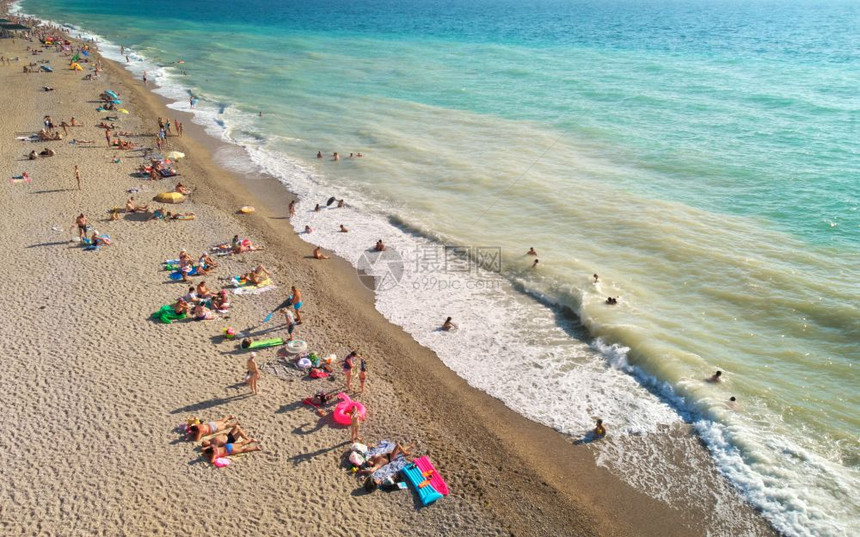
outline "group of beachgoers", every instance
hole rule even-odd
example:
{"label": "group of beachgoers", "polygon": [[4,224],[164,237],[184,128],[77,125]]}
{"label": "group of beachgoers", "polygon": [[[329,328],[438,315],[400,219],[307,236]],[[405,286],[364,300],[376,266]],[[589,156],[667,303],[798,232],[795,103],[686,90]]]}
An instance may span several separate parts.
{"label": "group of beachgoers", "polygon": [[[348,158],[360,158],[364,156],[360,151],[356,153],[349,153]],[[333,152],[331,159],[333,161],[339,161],[341,158],[339,152]],[[316,159],[323,159],[324,157],[323,153],[319,150],[316,155]]]}
{"label": "group of beachgoers", "polygon": [[229,465],[229,457],[256,451],[263,451],[259,441],[251,437],[243,430],[235,416],[229,415],[217,420],[204,422],[195,417],[189,418],[184,428],[185,437],[194,442],[200,442],[201,454],[208,462],[219,467]]}

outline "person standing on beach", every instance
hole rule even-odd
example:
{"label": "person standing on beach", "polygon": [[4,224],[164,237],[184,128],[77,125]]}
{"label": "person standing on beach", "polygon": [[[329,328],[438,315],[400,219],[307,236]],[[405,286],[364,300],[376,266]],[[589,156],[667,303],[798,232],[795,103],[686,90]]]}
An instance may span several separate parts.
{"label": "person standing on beach", "polygon": [[345,358],[343,362],[343,372],[345,376],[346,380],[346,390],[347,392],[351,391],[351,385],[352,377],[354,366],[354,358],[359,354],[355,351],[351,351]]}
{"label": "person standing on beach", "polygon": [[367,364],[366,360],[362,358],[360,361],[360,369],[359,373],[360,387],[360,394],[364,394],[367,377]]}
{"label": "person standing on beach", "polygon": [[142,78],[145,87],[146,85],[147,87],[147,72],[145,71],[144,70]]}
{"label": "person standing on beach", "polygon": [[247,362],[247,382],[253,395],[258,395],[259,392],[257,384],[259,377],[259,369],[255,360],[257,352],[251,352]]}
{"label": "person standing on beach", "polygon": [[350,410],[351,417],[350,426],[350,442],[352,443],[360,441],[362,439],[359,435],[359,429],[362,419],[359,412],[354,405]]}
{"label": "person standing on beach", "polygon": [[282,310],[285,316],[285,323],[287,327],[288,333],[288,341],[293,341],[293,333],[296,326],[295,318],[291,310],[287,307]]}
{"label": "person standing on beach", "polygon": [[296,324],[301,324],[302,322],[300,311],[301,307],[303,306],[303,302],[301,293],[294,285],[290,288],[292,293],[289,297],[289,301],[288,305],[292,305],[295,311],[296,319]]}
{"label": "person standing on beach", "polygon": [[288,208],[289,214],[289,218],[291,218],[295,216],[295,211],[296,201],[294,198],[289,204]]}
{"label": "person standing on beach", "polygon": [[81,191],[81,180],[78,165],[75,165],[74,168],[75,177],[77,185],[77,189]]}
{"label": "person standing on beach", "polygon": [[110,129],[106,128],[105,131],[105,137],[108,147],[110,148],[111,146]]}

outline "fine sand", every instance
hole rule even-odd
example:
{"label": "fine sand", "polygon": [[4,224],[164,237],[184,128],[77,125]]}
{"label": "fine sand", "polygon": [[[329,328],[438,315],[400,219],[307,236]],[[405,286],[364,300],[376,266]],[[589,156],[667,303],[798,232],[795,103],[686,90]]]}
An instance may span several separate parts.
{"label": "fine sand", "polygon": [[[68,60],[51,50],[33,58],[23,49],[39,44],[0,38],[0,56],[19,56],[22,62],[0,67],[3,119],[0,129],[2,193],[0,296],[4,297],[0,405],[6,415],[0,426],[0,532],[4,535],[334,535],[769,535],[772,529],[730,489],[687,429],[668,431],[666,437],[641,439],[651,448],[678,453],[678,470],[691,473],[690,482],[714,491],[706,503],[684,501],[685,491],[668,491],[666,501],[653,500],[594,463],[593,446],[577,445],[548,428],[526,420],[457,377],[431,353],[380,316],[353,269],[340,259],[310,260],[311,247],[296,236],[285,217],[290,196],[273,178],[237,176],[216,167],[210,157],[217,144],[109,61],[99,80],[85,81],[82,74],[64,68]],[[247,355],[220,335],[225,327],[287,336],[281,318],[259,327],[264,315],[282,301],[292,283],[302,289],[306,305],[296,335],[322,356],[358,348],[369,361],[368,392],[359,398],[369,409],[362,435],[370,444],[382,439],[417,442],[417,454],[429,454],[453,492],[429,508],[418,508],[411,491],[365,493],[340,461],[350,433],[299,404],[304,397],[344,385],[339,370],[334,381],[305,379],[294,369],[280,365],[274,348],[259,352],[261,395],[252,397],[242,381]],[[277,290],[258,295],[233,296],[231,318],[202,322],[153,323],[148,315],[185,293],[185,284],[171,282],[159,264],[185,248],[195,257],[208,246],[236,235],[249,236],[267,250],[226,258],[206,282],[220,289],[219,277],[242,273],[262,262],[273,271]],[[145,222],[136,214],[107,222],[107,210],[124,204],[130,188],[140,185],[148,191],[134,195],[141,204],[176,185],[176,179],[151,182],[132,175],[142,161],[140,153],[107,148],[94,100],[107,87],[118,91],[131,114],[120,117],[120,129],[147,135],[128,139],[152,147],[157,117],[177,117],[185,124],[185,136],[168,138],[169,146],[190,156],[178,163],[182,182],[196,189],[189,202],[167,208],[196,212],[197,220],[182,222]],[[265,450],[237,457],[228,468],[216,469],[201,459],[199,447],[175,431],[188,415],[208,420],[234,414]],[[63,141],[31,143],[15,139],[38,131],[46,113],[58,123],[73,116],[82,124]],[[70,227],[80,211],[114,243],[95,252],[82,251]],[[23,64],[49,58],[55,73],[23,74]],[[58,155],[29,162],[27,152],[51,146]],[[31,184],[11,184],[8,179],[27,170]],[[258,207],[255,216],[234,214],[244,204]],[[68,144],[70,138],[95,140],[93,147]],[[80,166],[83,188],[76,190],[73,166]]]}

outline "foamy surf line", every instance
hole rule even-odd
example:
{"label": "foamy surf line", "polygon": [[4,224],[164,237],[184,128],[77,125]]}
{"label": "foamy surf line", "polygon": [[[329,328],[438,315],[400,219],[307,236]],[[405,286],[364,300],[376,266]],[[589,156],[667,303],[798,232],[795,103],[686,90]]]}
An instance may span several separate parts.
{"label": "foamy surf line", "polygon": [[[800,535],[822,522],[804,515],[805,506],[781,502],[761,474],[755,471],[736,446],[737,435],[676,394],[672,387],[627,364],[624,347],[575,341],[559,322],[552,308],[525,298],[505,277],[488,275],[481,285],[461,274],[433,280],[425,273],[416,271],[403,274],[400,289],[377,293],[376,307],[388,320],[406,329],[419,343],[435,351],[446,365],[474,386],[503,400],[512,410],[576,438],[591,426],[590,416],[599,415],[616,424],[611,432],[626,437],[658,433],[661,427],[693,421],[722,472],[783,531]],[[276,177],[303,200],[293,226],[299,231],[309,224],[317,229],[303,239],[330,249],[357,266],[367,265],[367,248],[381,236],[404,257],[404,265],[419,265],[418,253],[440,248],[440,243],[411,236],[389,222],[390,209],[357,191],[344,194],[349,200],[349,241],[334,231],[335,222],[325,219],[330,215],[341,216],[333,210],[316,213],[308,209],[318,201],[323,202],[333,190],[326,181],[289,158],[264,149],[265,136],[242,136],[242,125],[251,123],[249,116],[230,106],[209,104],[220,100],[213,96],[192,110],[188,100],[191,90],[180,84],[167,68],[149,62],[144,55],[132,52],[137,61],[126,63],[119,47],[92,33],[74,29],[86,38],[96,39],[109,59],[113,59],[138,76],[146,69],[150,79],[158,83],[157,93],[173,101],[170,108],[194,113],[194,122],[204,126],[207,133],[244,149],[254,164]],[[649,483],[623,463],[636,446],[622,453],[598,442],[599,459],[625,479],[659,498],[662,489],[649,489]],[[429,328],[450,314],[462,325],[456,334],[444,334]],[[545,393],[568,393],[574,401],[547,403]],[[517,331],[511,330],[511,319],[527,319]],[[831,526],[820,527],[822,534],[840,534]],[[562,343],[552,346],[540,346],[547,339]],[[587,393],[581,400],[573,395]]]}

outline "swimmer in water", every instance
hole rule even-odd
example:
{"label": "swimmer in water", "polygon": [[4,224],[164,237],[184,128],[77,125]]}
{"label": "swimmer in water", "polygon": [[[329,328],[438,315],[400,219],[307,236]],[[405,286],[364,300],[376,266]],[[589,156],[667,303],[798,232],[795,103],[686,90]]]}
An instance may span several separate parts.
{"label": "swimmer in water", "polygon": [[312,232],[312,228],[308,225],[306,225],[304,231],[307,235],[308,234]]}
{"label": "swimmer in water", "polygon": [[606,299],[605,304],[610,305],[615,305],[618,303],[616,298],[614,298],[610,296]]}
{"label": "swimmer in water", "polygon": [[349,231],[342,223],[340,226],[339,232],[341,232],[345,233]]}
{"label": "swimmer in water", "polygon": [[539,264],[539,260],[537,259],[535,259],[531,268],[537,268],[538,264]]}
{"label": "swimmer in water", "polygon": [[714,375],[709,378],[708,382],[714,383],[718,383],[722,381],[722,371],[718,370],[717,370]]}
{"label": "swimmer in water", "polygon": [[595,284],[599,283],[599,278],[597,274],[593,274],[593,283]]}
{"label": "swimmer in water", "polygon": [[449,316],[444,322],[441,328],[445,331],[450,331],[456,329],[457,327],[452,321],[452,317]]}
{"label": "swimmer in water", "polygon": [[602,420],[599,417],[596,421],[596,425],[593,431],[595,436],[598,438],[604,438],[607,432]]}
{"label": "swimmer in water", "polygon": [[534,248],[532,247],[530,247],[529,252],[528,250],[527,255],[533,256],[537,256],[538,255]]}

